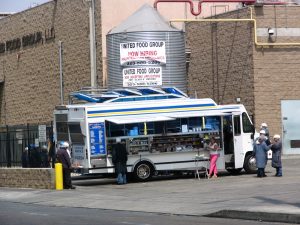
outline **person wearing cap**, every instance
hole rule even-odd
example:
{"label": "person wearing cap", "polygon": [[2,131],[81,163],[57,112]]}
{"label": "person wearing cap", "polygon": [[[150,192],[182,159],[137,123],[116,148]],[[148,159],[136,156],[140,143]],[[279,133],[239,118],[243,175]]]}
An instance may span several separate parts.
{"label": "person wearing cap", "polygon": [[252,153],[256,160],[257,173],[257,177],[263,178],[261,177],[266,177],[265,173],[265,169],[267,162],[267,151],[271,148],[266,144],[265,140],[265,136],[263,135],[261,135],[254,144],[253,149],[253,153]]}
{"label": "person wearing cap", "polygon": [[44,168],[48,168],[50,166],[48,158],[48,149],[46,145],[43,145],[40,150],[41,162],[41,167]]}
{"label": "person wearing cap", "polygon": [[117,176],[117,184],[126,184],[127,182],[126,174],[127,172],[127,166],[128,154],[125,146],[121,143],[121,139],[120,138],[116,138],[116,143],[117,144],[113,145],[112,154],[112,161],[115,167],[115,172]]}
{"label": "person wearing cap", "polygon": [[282,176],[282,167],[281,158],[282,146],[282,142],[280,140],[280,135],[276,134],[275,134],[273,138],[273,141],[271,146],[272,154],[272,167],[275,168],[276,168],[276,172],[275,176],[280,177]]}
{"label": "person wearing cap", "polygon": [[[268,146],[272,145],[271,144],[270,140],[269,139],[266,135],[266,134],[265,130],[260,130],[260,135],[255,141],[256,144],[260,144],[259,143],[258,139],[261,138],[262,138],[262,139],[266,144]],[[266,163],[267,165],[268,158],[268,154],[267,151],[265,155],[266,159]],[[264,175],[265,177],[265,172]]]}
{"label": "person wearing cap", "polygon": [[269,138],[269,131],[268,127],[266,123],[262,123],[261,126],[261,130],[264,130],[265,132],[265,136]]}
{"label": "person wearing cap", "polygon": [[63,185],[64,189],[75,189],[75,188],[72,184],[71,175],[72,167],[69,152],[69,143],[67,142],[61,142],[59,149],[57,152],[57,161],[60,163],[62,163],[63,169]]}
{"label": "person wearing cap", "polygon": [[266,135],[266,131],[264,130],[260,130],[260,134],[259,132],[260,136],[257,138],[256,138],[255,142],[257,142],[259,137],[261,136],[265,137],[263,138],[266,143],[266,144],[268,147],[271,143],[269,139]]}

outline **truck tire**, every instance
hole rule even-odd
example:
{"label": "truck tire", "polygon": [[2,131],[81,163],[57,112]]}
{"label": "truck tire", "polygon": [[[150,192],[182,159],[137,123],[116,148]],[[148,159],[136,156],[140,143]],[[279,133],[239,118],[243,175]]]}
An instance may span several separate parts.
{"label": "truck tire", "polygon": [[250,154],[245,157],[244,165],[244,169],[246,172],[246,173],[250,174],[252,173],[256,173],[257,170],[256,165],[256,161],[255,157]]}
{"label": "truck tire", "polygon": [[141,182],[143,181],[147,181],[152,178],[152,177],[154,173],[154,167],[148,162],[140,162],[135,166],[133,175],[135,179],[136,180]]}

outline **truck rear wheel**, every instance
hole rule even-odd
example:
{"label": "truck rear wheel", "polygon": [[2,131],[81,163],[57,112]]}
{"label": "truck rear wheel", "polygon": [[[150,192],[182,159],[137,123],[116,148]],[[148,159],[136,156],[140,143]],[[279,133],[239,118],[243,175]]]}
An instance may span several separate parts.
{"label": "truck rear wheel", "polygon": [[134,178],[138,181],[147,181],[153,176],[154,170],[153,166],[150,163],[146,162],[140,162],[135,166],[134,173]]}
{"label": "truck rear wheel", "polygon": [[244,166],[244,170],[247,171],[245,172],[249,174],[252,173],[256,173],[257,170],[256,165],[256,161],[255,157],[250,154],[245,157]]}

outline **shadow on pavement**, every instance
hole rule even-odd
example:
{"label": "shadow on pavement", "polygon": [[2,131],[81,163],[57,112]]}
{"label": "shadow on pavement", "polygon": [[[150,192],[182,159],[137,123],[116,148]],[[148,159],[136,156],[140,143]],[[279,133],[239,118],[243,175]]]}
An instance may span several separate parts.
{"label": "shadow on pavement", "polygon": [[242,211],[236,210],[222,210],[211,214],[205,215],[203,216],[207,217],[220,218],[238,219],[249,220],[253,220],[263,222],[279,222],[288,223],[299,224],[300,222],[300,215],[295,214],[279,213],[259,212]]}

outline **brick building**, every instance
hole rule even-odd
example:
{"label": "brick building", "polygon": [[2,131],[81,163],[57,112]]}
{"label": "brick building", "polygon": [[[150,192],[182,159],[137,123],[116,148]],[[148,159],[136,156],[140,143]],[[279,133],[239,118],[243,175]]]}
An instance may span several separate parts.
{"label": "brick building", "polygon": [[[59,1],[53,1],[39,6],[1,19],[0,24],[0,98],[1,106],[0,125],[16,125],[30,123],[45,123],[49,124],[53,119],[53,112],[54,106],[60,104],[60,84],[59,61],[59,49],[58,42],[63,41],[63,64],[65,103],[69,92],[77,90],[84,86],[90,86],[89,19],[89,3],[81,0],[61,0]],[[101,31],[100,2],[96,1],[95,10],[96,26],[96,30]],[[98,57],[97,66],[98,83],[102,85],[102,62],[101,57]],[[97,47],[97,55],[101,56],[102,52],[101,45],[101,32],[96,34],[98,46]]]}
{"label": "brick building", "polygon": [[[300,82],[300,69],[299,65],[300,55],[300,8],[297,6],[277,6],[267,6],[250,8],[246,8],[223,14],[216,18],[220,18],[251,19],[251,14],[256,23],[256,32],[254,31],[254,21],[194,22],[189,22],[186,27],[186,34],[187,44],[191,49],[191,56],[188,71],[188,82],[190,94],[196,93],[198,97],[210,97],[216,100],[220,104],[236,103],[240,102],[245,105],[250,114],[253,116],[257,130],[262,122],[268,122],[271,134],[282,132],[281,115],[281,101],[285,100],[300,99],[300,92],[299,88]],[[273,29],[274,34],[269,34],[268,29]],[[257,43],[255,43],[255,35],[257,38]]]}
{"label": "brick building", "polygon": [[[63,41],[64,96],[66,104],[69,92],[77,90],[85,86],[90,86],[89,20],[89,1],[75,0],[54,0],[41,5],[7,17],[0,19],[0,126],[32,123],[50,123],[53,119],[52,113],[55,105],[60,104],[59,51],[58,42]],[[106,75],[106,69],[105,36],[110,29],[119,24],[145,3],[152,5],[155,0],[129,0],[110,0],[96,0],[95,13],[97,45],[97,72],[98,78],[97,82],[99,86],[105,85]],[[167,18],[196,18],[189,13],[190,9],[186,3],[175,4],[159,4],[159,12]],[[235,9],[241,4],[233,3],[227,4],[209,3],[204,6],[201,16],[209,16]],[[5,48],[5,44],[9,45],[8,51]]]}

